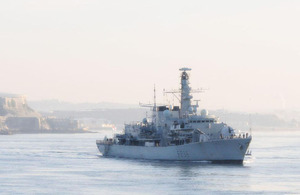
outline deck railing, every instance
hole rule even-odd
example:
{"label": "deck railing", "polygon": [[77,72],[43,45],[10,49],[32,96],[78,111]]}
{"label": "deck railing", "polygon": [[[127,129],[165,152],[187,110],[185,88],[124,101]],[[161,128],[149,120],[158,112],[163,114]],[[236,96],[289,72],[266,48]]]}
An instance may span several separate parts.
{"label": "deck railing", "polygon": [[250,134],[246,133],[242,134],[244,133],[240,134],[237,134],[233,136],[223,136],[219,135],[221,136],[217,138],[212,138],[208,139],[208,141],[212,141],[223,140],[238,139],[243,139],[252,138],[252,136]]}

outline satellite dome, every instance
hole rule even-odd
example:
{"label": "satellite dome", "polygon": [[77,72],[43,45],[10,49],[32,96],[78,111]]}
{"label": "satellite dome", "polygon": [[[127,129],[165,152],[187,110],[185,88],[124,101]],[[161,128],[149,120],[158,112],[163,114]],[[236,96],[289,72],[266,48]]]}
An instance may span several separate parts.
{"label": "satellite dome", "polygon": [[148,123],[147,118],[145,118],[142,120],[143,124],[147,124]]}
{"label": "satellite dome", "polygon": [[170,118],[171,116],[171,112],[169,110],[165,110],[164,109],[163,114],[165,118]]}
{"label": "satellite dome", "polygon": [[208,111],[206,109],[202,109],[204,110],[201,110],[201,116],[207,116],[208,115]]}

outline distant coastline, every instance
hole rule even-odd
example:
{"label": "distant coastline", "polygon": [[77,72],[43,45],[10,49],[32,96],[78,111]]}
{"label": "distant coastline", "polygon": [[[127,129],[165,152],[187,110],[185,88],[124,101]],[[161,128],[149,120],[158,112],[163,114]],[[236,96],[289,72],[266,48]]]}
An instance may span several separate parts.
{"label": "distant coastline", "polygon": [[23,131],[25,130],[20,131],[6,130],[1,130],[0,133],[0,135],[6,135],[23,134],[69,134],[86,133],[94,133],[93,131],[85,130],[29,130]]}
{"label": "distant coastline", "polygon": [[[86,133],[90,133],[92,129],[102,129],[106,126],[113,127],[118,130],[123,129],[125,123],[130,123],[133,121],[139,121],[143,119],[146,113],[152,112],[147,109],[136,106],[119,103],[111,103],[107,102],[97,103],[81,103],[77,104],[54,100],[46,100],[27,103],[26,96],[2,93],[0,93],[0,135],[19,134],[50,133],[59,134]],[[210,114],[214,115],[219,117],[220,121],[223,121],[229,125],[236,127],[237,130],[245,131],[250,129],[254,132],[263,131],[298,131],[300,128],[300,112],[294,111],[274,111],[274,113],[258,113],[236,112],[221,109],[217,110],[209,110]]]}
{"label": "distant coastline", "polygon": [[251,130],[254,132],[271,132],[273,131],[284,132],[282,133],[287,132],[300,131],[300,128],[298,127],[256,127]]}

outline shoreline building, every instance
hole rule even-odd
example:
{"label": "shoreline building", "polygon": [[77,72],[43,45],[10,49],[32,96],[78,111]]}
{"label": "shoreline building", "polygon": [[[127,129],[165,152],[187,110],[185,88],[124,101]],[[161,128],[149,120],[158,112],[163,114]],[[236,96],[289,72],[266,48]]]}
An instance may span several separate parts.
{"label": "shoreline building", "polygon": [[79,126],[78,121],[71,119],[67,118],[45,117],[39,113],[28,106],[27,101],[25,95],[10,94],[4,93],[0,93],[0,131],[7,132],[8,131],[12,133],[38,133],[45,132],[50,133],[55,131],[56,132],[79,131]]}

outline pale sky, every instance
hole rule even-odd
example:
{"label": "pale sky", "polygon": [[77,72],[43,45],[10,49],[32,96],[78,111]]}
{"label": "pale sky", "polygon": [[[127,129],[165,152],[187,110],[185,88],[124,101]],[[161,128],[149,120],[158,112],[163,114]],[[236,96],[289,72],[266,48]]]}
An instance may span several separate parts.
{"label": "pale sky", "polygon": [[226,1],[220,0],[202,1],[198,0],[182,1],[168,0],[170,1],[156,0],[146,1],[134,0],[103,1],[97,0],[53,0],[49,1],[33,0],[16,0],[12,1],[0,1],[0,92],[8,93],[25,94],[29,100],[56,99],[73,102],[99,102],[106,101],[133,104],[152,101],[154,82],[157,87],[158,101],[163,102],[162,89],[179,89],[179,68],[185,66],[192,68],[191,77],[192,88],[210,88],[206,93],[194,96],[199,99],[201,108],[216,109],[221,108],[242,111],[262,111],[278,109],[300,109],[300,1],[284,0],[253,0],[249,1],[231,0]]}

